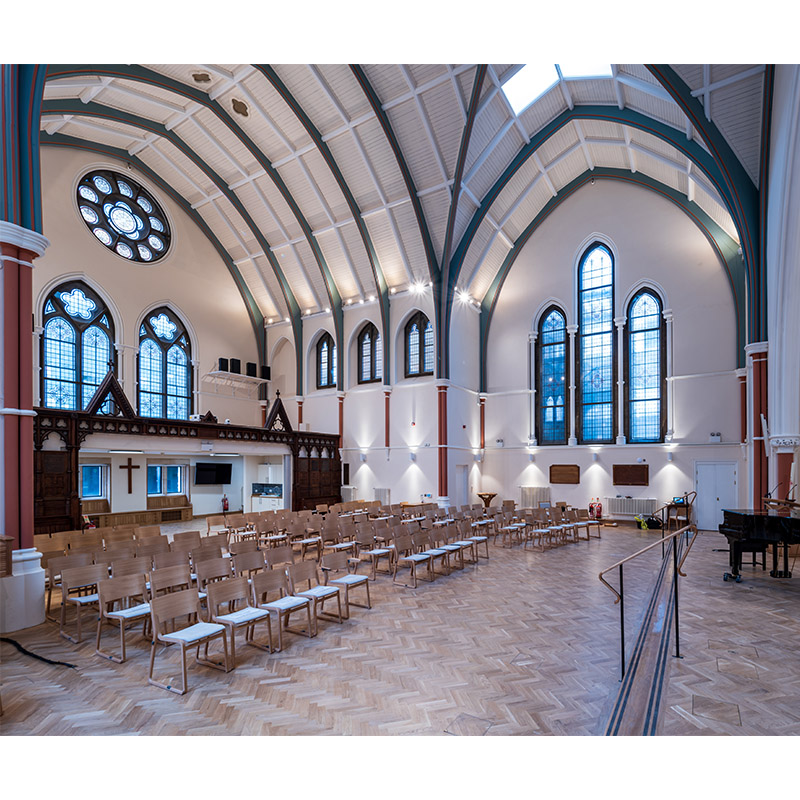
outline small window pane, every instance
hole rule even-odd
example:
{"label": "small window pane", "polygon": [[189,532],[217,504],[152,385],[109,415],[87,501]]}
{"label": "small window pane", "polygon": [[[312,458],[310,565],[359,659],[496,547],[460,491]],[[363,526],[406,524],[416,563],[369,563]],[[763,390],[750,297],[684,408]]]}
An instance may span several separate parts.
{"label": "small window pane", "polygon": [[434,353],[433,330],[432,322],[428,321],[424,333],[424,371],[428,373],[432,373],[434,368]]}
{"label": "small window pane", "polygon": [[161,494],[162,492],[161,485],[162,479],[160,466],[149,466],[147,468],[147,494]]}
{"label": "small window pane", "polygon": [[81,467],[81,498],[99,498],[103,496],[102,466],[98,465],[85,465]]}
{"label": "small window pane", "polygon": [[383,358],[382,337],[379,333],[374,344],[373,351],[375,363],[375,373],[374,377],[377,379],[382,379],[383,375]]}
{"label": "small window pane", "polygon": [[420,356],[419,348],[420,342],[419,329],[416,323],[412,325],[407,337],[408,357],[408,370],[409,374],[419,374],[420,370],[420,366],[419,362]]}
{"label": "small window pane", "polygon": [[182,472],[180,466],[166,466],[166,493],[171,494],[178,494],[182,492],[182,485],[181,476]]}

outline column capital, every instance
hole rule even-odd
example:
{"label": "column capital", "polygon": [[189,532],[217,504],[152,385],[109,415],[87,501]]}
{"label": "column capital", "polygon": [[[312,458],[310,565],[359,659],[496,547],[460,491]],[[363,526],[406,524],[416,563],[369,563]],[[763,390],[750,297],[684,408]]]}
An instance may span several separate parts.
{"label": "column capital", "polygon": [[389,386],[384,386],[383,388],[383,392],[386,397],[390,396],[393,390],[393,387]]}
{"label": "column capital", "polygon": [[567,333],[568,332],[572,337],[578,330],[578,325],[576,324],[570,324],[566,326]]}
{"label": "column capital", "polygon": [[773,452],[782,453],[793,453],[796,448],[800,447],[800,435],[771,435],[768,439]]}
{"label": "column capital", "polygon": [[48,239],[39,233],[7,221],[0,220],[0,244],[9,244],[22,250],[25,250],[33,253],[37,256],[42,256],[50,243]]}
{"label": "column capital", "polygon": [[538,337],[538,331],[529,331],[528,334],[528,341],[531,343],[537,342],[536,341]]}
{"label": "column capital", "polygon": [[667,323],[671,323],[673,320],[673,310],[671,308],[662,310],[662,317]]}
{"label": "column capital", "polygon": [[342,391],[337,391],[336,395],[340,402],[343,401],[346,395],[346,392]]}
{"label": "column capital", "polygon": [[614,324],[618,329],[624,327],[627,320],[627,318],[623,316],[621,317],[615,317],[613,320]]}
{"label": "column capital", "polygon": [[738,368],[735,370],[735,374],[738,379],[742,380],[746,379],[747,375],[747,369],[745,368]]}
{"label": "column capital", "polygon": [[747,344],[745,347],[745,353],[749,356],[759,353],[768,353],[768,342],[764,341],[765,342],[758,342]]}

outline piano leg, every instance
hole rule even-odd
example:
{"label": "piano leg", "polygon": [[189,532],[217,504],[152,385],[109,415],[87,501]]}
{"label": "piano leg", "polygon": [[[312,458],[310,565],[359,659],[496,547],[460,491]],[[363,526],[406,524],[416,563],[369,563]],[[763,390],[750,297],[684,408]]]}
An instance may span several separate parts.
{"label": "piano leg", "polygon": [[742,548],[739,542],[734,541],[730,543],[729,560],[731,572],[725,572],[722,579],[726,582],[731,579],[741,583],[740,569],[742,560]]}
{"label": "piano leg", "polygon": [[[773,543],[773,568],[770,572],[770,576],[774,578],[791,578],[793,574],[789,571],[788,564],[788,542]],[[783,548],[783,570],[778,570],[778,548],[782,546]]]}

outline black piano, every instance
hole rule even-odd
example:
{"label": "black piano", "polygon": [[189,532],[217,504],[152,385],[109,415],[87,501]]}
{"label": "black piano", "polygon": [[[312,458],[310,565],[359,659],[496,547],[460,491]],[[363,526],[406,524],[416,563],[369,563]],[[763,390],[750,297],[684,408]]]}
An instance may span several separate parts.
{"label": "black piano", "polygon": [[[800,518],[789,516],[786,510],[768,509],[770,510],[723,510],[724,520],[719,526],[719,532],[726,536],[730,547],[730,572],[725,572],[723,578],[726,581],[730,579],[741,582],[740,572],[743,553],[760,553],[765,557],[767,545],[772,545],[772,569],[769,575],[774,578],[791,578],[791,573],[788,566],[788,547],[800,544]],[[779,550],[783,551],[783,569],[778,568]]]}

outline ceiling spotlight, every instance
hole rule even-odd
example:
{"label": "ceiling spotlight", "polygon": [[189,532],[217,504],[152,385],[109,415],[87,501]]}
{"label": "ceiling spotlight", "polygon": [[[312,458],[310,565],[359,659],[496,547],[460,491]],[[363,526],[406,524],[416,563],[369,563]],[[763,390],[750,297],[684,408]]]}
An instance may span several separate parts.
{"label": "ceiling spotlight", "polygon": [[351,305],[353,301],[352,302],[352,298],[348,298],[346,301],[346,305]]}
{"label": "ceiling spotlight", "polygon": [[267,324],[272,324],[273,322],[273,318],[268,318],[267,322],[269,323]]}
{"label": "ceiling spotlight", "polygon": [[395,289],[394,287],[390,289],[390,293],[393,294],[397,293],[396,292],[396,287]]}
{"label": "ceiling spotlight", "polygon": [[593,176],[590,181],[591,186],[592,185],[595,185],[595,179]]}
{"label": "ceiling spotlight", "polygon": [[325,308],[325,313],[330,313],[330,308],[328,307]]}
{"label": "ceiling spotlight", "polygon": [[288,323],[289,321],[290,323],[290,319],[288,316],[284,318],[284,321]]}
{"label": "ceiling spotlight", "polygon": [[370,295],[368,298],[369,301],[371,302],[375,301],[376,298],[375,295]]}

